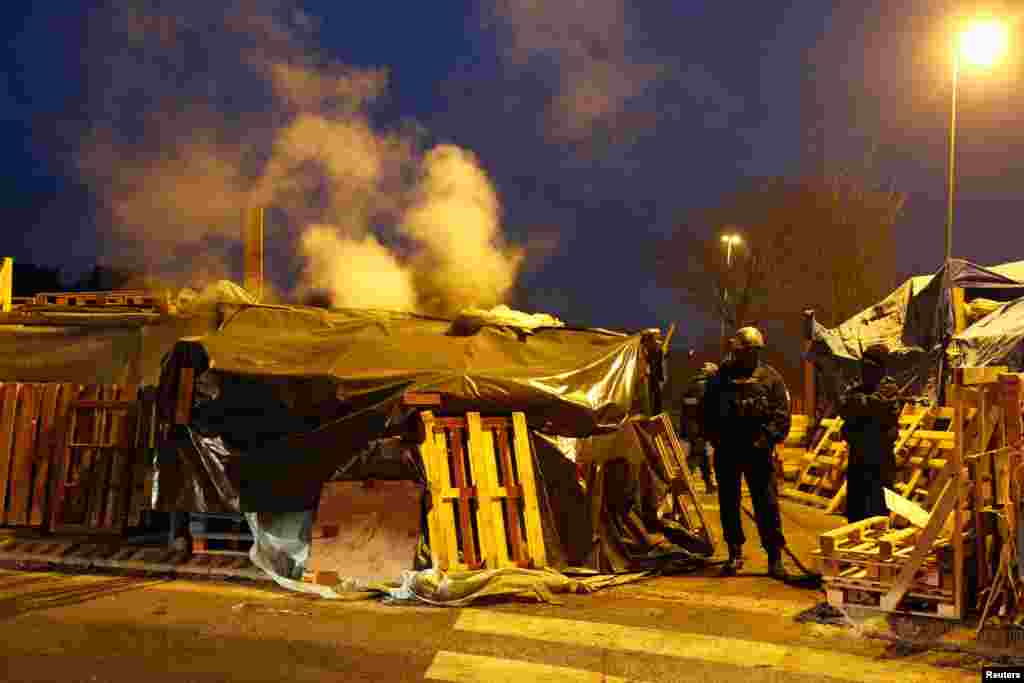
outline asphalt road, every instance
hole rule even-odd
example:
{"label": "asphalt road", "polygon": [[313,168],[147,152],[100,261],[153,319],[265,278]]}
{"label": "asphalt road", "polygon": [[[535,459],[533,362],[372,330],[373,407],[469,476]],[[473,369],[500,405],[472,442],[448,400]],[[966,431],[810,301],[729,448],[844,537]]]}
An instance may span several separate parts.
{"label": "asphalt road", "polygon": [[[750,570],[743,576],[723,580],[712,575],[665,577],[592,594],[558,596],[563,604],[507,603],[456,609],[362,601],[315,601],[270,587],[226,583],[153,580],[132,577],[0,571],[0,681],[168,682],[257,681],[436,681],[493,683],[532,681],[742,681],[746,683],[832,681],[978,681],[978,664],[952,654],[898,652],[888,643],[857,637],[852,630],[794,621],[795,615],[821,601],[822,593],[788,587],[763,576],[765,562],[757,547],[756,531],[750,529]],[[787,534],[800,553],[807,550],[821,524],[820,514],[787,509]]]}

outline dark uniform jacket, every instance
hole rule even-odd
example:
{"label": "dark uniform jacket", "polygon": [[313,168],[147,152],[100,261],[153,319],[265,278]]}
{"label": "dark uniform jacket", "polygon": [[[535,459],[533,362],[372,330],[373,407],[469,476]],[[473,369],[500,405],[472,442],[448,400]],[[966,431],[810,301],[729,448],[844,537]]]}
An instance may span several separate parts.
{"label": "dark uniform jacket", "polygon": [[882,379],[875,391],[870,392],[862,386],[853,387],[840,402],[837,413],[843,419],[842,436],[848,442],[850,464],[892,466],[894,461],[894,450],[899,430],[898,421],[902,406],[899,396],[899,388],[893,380],[887,377]]}
{"label": "dark uniform jacket", "polygon": [[698,440],[704,437],[702,408],[709,377],[707,373],[701,372],[694,376],[684,390],[681,397],[680,410],[680,437],[690,441]]}
{"label": "dark uniform jacket", "polygon": [[705,434],[716,449],[745,448],[770,449],[787,438],[791,425],[790,396],[781,375],[772,367],[762,363],[750,374],[743,373],[727,361],[715,376],[708,381],[703,408]]}

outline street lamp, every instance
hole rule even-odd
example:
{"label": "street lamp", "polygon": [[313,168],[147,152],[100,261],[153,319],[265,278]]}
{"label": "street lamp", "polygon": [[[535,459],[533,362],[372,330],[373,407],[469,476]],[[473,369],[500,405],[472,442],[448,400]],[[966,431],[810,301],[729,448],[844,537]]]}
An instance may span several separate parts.
{"label": "street lamp", "polygon": [[997,64],[1008,50],[1010,30],[1008,23],[995,19],[987,18],[973,20],[965,24],[958,33],[953,58],[949,158],[947,218],[945,237],[945,259],[947,263],[952,255],[952,234],[954,211],[956,127],[957,113],[957,99],[961,61],[964,66],[986,68]]}
{"label": "street lamp", "polygon": [[[727,252],[726,264],[727,266],[727,271],[731,271],[731,260],[733,245],[737,246],[743,242],[739,234],[731,233],[721,235],[721,241],[726,244]],[[726,337],[726,325],[724,314],[721,323],[721,334],[723,341],[723,345]],[[729,292],[727,288],[723,290],[723,295],[726,305],[728,305],[728,296]]]}

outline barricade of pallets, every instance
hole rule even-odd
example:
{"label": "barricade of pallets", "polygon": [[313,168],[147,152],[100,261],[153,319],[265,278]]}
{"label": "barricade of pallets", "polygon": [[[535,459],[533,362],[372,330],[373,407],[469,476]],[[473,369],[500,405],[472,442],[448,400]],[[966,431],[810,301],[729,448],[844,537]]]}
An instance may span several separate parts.
{"label": "barricade of pallets", "polygon": [[[957,619],[973,608],[981,609],[983,618],[995,604],[1003,611],[1012,610],[1023,598],[1006,577],[1015,552],[1017,505],[1014,492],[1014,473],[1024,471],[1021,447],[1021,375],[1006,375],[1005,368],[957,368],[948,392],[951,405],[933,413],[939,421],[950,411],[952,418],[946,429],[918,429],[906,441],[905,453],[928,449],[916,467],[928,466],[932,476],[920,506],[896,496],[890,504],[910,526],[897,530],[895,513],[847,525],[822,535],[818,554],[830,603],[840,607],[855,605],[882,610]],[[965,592],[967,569],[973,574],[971,596]],[[943,458],[931,460],[929,454],[941,452]],[[918,491],[908,485],[904,490],[910,495]]]}
{"label": "barricade of pallets", "polygon": [[31,527],[55,531],[120,533],[127,527],[137,525],[147,501],[147,465],[144,455],[152,444],[154,421],[152,395],[139,396],[138,386],[8,382],[0,384],[0,526]]}
{"label": "barricade of pallets", "polygon": [[547,563],[536,485],[533,455],[525,414],[517,411],[509,417],[483,417],[474,411],[461,417],[435,417],[431,411],[422,411],[423,439],[419,449],[429,484],[428,536],[433,567],[447,571],[523,567],[543,568]]}

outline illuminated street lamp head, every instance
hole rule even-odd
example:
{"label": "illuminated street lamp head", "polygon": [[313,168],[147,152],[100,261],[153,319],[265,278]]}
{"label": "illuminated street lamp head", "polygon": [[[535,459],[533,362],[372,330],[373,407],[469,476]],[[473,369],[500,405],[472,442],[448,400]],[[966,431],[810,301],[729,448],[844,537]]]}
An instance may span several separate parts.
{"label": "illuminated street lamp head", "polygon": [[1008,23],[994,19],[978,19],[968,23],[958,36],[958,54],[964,65],[980,67],[989,67],[998,63],[1008,50],[1010,33],[1010,28]]}
{"label": "illuminated street lamp head", "polygon": [[732,234],[727,235],[722,235],[721,240],[724,243],[734,245],[741,243],[741,239],[738,235]]}

